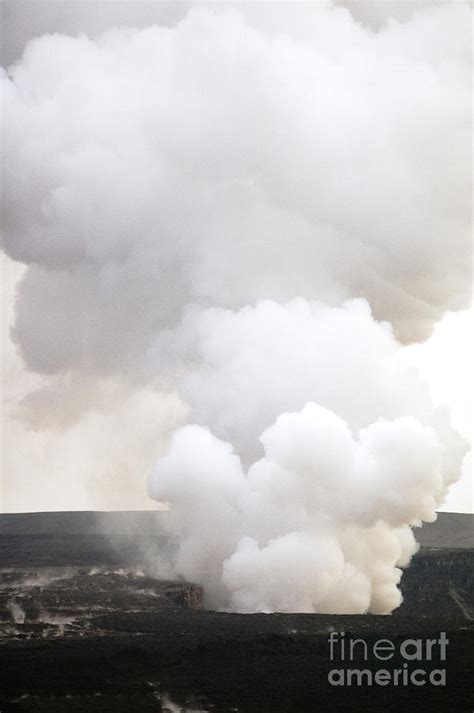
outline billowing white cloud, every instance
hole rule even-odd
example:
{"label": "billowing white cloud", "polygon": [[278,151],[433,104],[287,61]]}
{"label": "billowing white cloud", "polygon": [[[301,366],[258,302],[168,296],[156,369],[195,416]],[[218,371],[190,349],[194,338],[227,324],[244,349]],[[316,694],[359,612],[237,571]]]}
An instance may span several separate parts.
{"label": "billowing white cloud", "polygon": [[236,311],[215,308],[189,312],[178,327],[161,335],[148,359],[162,371],[175,370],[179,393],[190,408],[189,419],[197,424],[186,426],[174,434],[168,455],[159,460],[150,479],[150,496],[172,504],[166,526],[181,545],[170,561],[174,574],[205,584],[209,605],[247,611],[266,610],[387,613],[400,603],[398,565],[405,566],[416,548],[408,527],[433,520],[450,484],[459,477],[466,446],[452,429],[446,411],[433,407],[428,389],[403,354],[389,324],[375,322],[365,300],[353,300],[338,308],[299,299],[284,305],[267,301]]}
{"label": "billowing white cloud", "polygon": [[[192,9],[176,27],[110,31],[96,41],[55,35],[33,40],[4,81],[6,126],[5,221],[4,248],[10,256],[29,265],[19,292],[15,336],[29,367],[46,374],[70,369],[102,372],[140,370],[140,356],[162,327],[174,323],[188,302],[234,307],[261,298],[287,300],[299,295],[337,303],[347,297],[365,295],[377,317],[390,320],[403,340],[426,336],[443,311],[466,304],[469,292],[470,166],[468,109],[470,101],[468,7],[460,3],[433,8],[404,25],[390,26],[376,34],[355,23],[346,9],[315,6],[306,39],[300,41],[256,29],[233,9]],[[345,38],[335,48],[334,38]]]}
{"label": "billowing white cloud", "polygon": [[442,447],[434,431],[410,417],[373,423],[354,438],[346,423],[331,411],[309,402],[300,412],[283,414],[261,435],[265,455],[245,472],[231,447],[200,426],[185,426],[174,435],[169,454],[159,461],[150,481],[150,494],[158,500],[170,499],[172,506],[166,526],[181,543],[173,561],[174,573],[205,584],[209,604],[241,611],[309,611],[350,613],[388,613],[402,601],[398,588],[400,565],[406,565],[417,546],[408,526],[435,518],[436,499],[443,493]]}

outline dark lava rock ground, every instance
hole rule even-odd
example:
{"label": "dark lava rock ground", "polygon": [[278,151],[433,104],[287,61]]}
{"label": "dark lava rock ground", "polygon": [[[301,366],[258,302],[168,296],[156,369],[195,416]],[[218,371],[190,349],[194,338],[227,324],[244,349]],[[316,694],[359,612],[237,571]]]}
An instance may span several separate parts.
{"label": "dark lava rock ground", "polygon": [[[45,513],[0,515],[0,713],[23,711],[57,713],[89,712],[188,711],[259,713],[303,713],[307,711],[409,712],[414,711],[465,713],[473,711],[474,560],[473,518],[468,515],[441,514],[437,522],[416,532],[422,548],[402,577],[403,605],[391,616],[346,616],[303,614],[231,614],[203,610],[201,588],[183,582],[159,581],[149,575],[151,561],[165,547],[173,546],[159,535],[165,513]],[[446,686],[404,684],[370,685],[331,686],[327,677],[332,668],[401,671],[406,670],[446,668]],[[404,639],[437,639],[443,631],[449,640],[446,662],[435,653],[431,661],[407,662],[397,650]],[[364,645],[357,645],[354,661],[330,661],[328,638],[331,632],[345,635],[345,640],[363,639],[369,648],[366,661]],[[374,657],[370,646],[379,639],[388,639],[396,648],[394,658],[384,662]]]}

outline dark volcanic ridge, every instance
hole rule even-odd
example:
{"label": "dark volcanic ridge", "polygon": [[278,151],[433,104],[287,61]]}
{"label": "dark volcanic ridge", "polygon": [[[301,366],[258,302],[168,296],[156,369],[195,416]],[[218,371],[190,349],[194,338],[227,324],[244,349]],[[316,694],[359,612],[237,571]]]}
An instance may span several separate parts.
{"label": "dark volcanic ridge", "polygon": [[[75,511],[67,512],[60,511],[56,512],[10,513],[0,513],[0,536],[24,536],[33,535],[38,536],[63,537],[69,535],[96,537],[111,535],[137,538],[158,535],[162,527],[163,521],[166,517],[166,511]],[[414,530],[417,540],[422,547],[449,548],[465,548],[469,549],[474,547],[474,515],[469,514],[440,512],[434,523],[426,523],[421,527]]]}
{"label": "dark volcanic ridge", "polygon": [[[0,711],[70,712],[75,711],[203,711],[253,713],[355,710],[367,713],[384,710],[472,711],[468,682],[472,674],[472,636],[474,629],[474,553],[471,516],[440,514],[438,521],[415,532],[422,547],[402,576],[403,605],[391,616],[337,616],[325,614],[266,614],[244,615],[204,611],[202,588],[183,582],[160,581],[150,575],[149,558],[171,544],[160,532],[166,512],[91,513],[92,512],[0,515],[0,645],[2,660],[0,671]],[[332,688],[328,683],[328,635],[333,630],[370,642],[384,637],[396,642],[410,637],[436,638],[444,630],[450,639],[447,688],[382,687]],[[373,658],[359,666],[381,667]],[[394,660],[391,667],[404,664],[401,660]]]}

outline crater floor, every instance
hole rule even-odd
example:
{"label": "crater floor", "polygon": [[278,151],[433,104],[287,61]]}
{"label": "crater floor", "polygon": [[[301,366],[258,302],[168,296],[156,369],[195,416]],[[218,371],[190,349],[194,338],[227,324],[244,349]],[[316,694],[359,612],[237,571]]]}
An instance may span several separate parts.
{"label": "crater floor", "polygon": [[[321,711],[419,711],[461,713],[474,710],[471,692],[474,624],[472,520],[469,516],[441,515],[439,521],[418,533],[422,548],[402,577],[403,605],[391,616],[345,616],[302,614],[263,614],[245,615],[204,611],[202,588],[183,582],[160,581],[149,575],[150,558],[168,544],[160,533],[161,513],[43,513],[28,515],[0,515],[0,710],[41,712],[202,711],[254,713]],[[446,685],[331,686],[327,676],[336,663],[331,661],[328,639],[332,632],[344,633],[347,640],[361,637],[369,647],[366,661],[362,646],[353,662],[337,661],[338,668],[401,669],[406,661],[397,653],[389,663],[375,659],[370,650],[375,640],[388,639],[398,647],[406,638],[437,639],[442,631],[447,633]],[[441,666],[439,660],[419,664],[428,670]]]}

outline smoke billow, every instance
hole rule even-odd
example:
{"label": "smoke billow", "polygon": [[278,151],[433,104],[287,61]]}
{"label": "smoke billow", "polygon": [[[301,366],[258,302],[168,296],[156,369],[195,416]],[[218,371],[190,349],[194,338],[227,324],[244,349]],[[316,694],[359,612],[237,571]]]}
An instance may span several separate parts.
{"label": "smoke billow", "polygon": [[458,478],[465,447],[450,427],[446,412],[434,410],[417,373],[403,363],[390,324],[375,322],[365,301],[356,299],[338,308],[299,299],[285,305],[265,301],[235,312],[220,308],[188,313],[173,334],[163,334],[151,357],[178,365],[178,355],[195,368],[182,369],[177,386],[190,407],[190,419],[199,425],[188,425],[175,432],[168,455],[159,460],[150,480],[150,496],[172,502],[167,525],[180,544],[173,563],[175,573],[206,585],[209,604],[245,611],[265,610],[387,613],[400,603],[398,566],[406,565],[417,547],[409,526],[436,519],[435,510],[443,502],[447,485]]}
{"label": "smoke billow", "polygon": [[[150,419],[150,404],[168,406],[172,419],[161,413],[155,430],[146,428],[146,452],[178,421],[168,453],[160,458],[148,484],[151,497],[171,502],[167,526],[180,543],[171,565],[174,573],[205,584],[209,603],[238,610],[389,612],[400,603],[399,574],[416,548],[410,527],[433,519],[450,483],[458,479],[465,449],[443,409],[434,408],[427,388],[401,355],[401,344],[425,339],[446,311],[467,307],[470,297],[470,10],[467,3],[391,4],[385,17],[380,3],[335,3],[251,5],[193,7],[171,26],[112,29],[95,38],[48,35],[29,42],[21,60],[3,72],[5,123],[4,251],[25,267],[16,295],[13,337],[27,367],[42,379],[22,400],[22,418],[36,427],[90,433],[92,413],[126,431],[128,403],[137,404],[130,420]],[[115,469],[114,448],[106,447],[107,473]]]}

